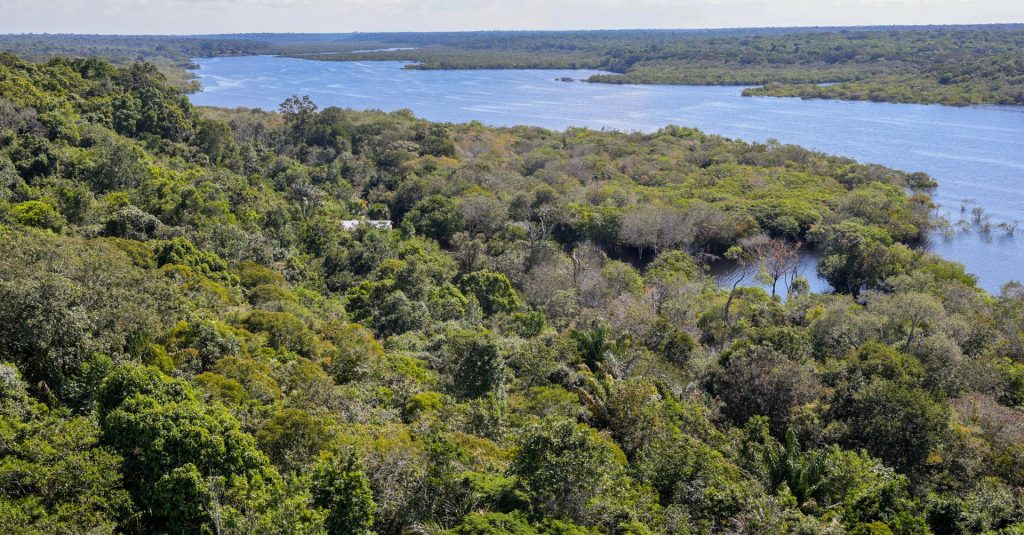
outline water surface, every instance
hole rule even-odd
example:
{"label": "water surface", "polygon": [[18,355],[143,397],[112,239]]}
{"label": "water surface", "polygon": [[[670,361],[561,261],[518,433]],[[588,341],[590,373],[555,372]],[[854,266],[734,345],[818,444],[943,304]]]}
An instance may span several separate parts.
{"label": "water surface", "polygon": [[405,70],[401,62],[327,62],[265,56],[195,59],[203,91],[190,96],[197,105],[275,109],[287,96],[308,94],[319,105],[384,110],[411,109],[417,116],[436,121],[463,122],[475,120],[495,126],[532,125],[555,129],[577,126],[647,132],[672,124],[695,127],[713,134],[760,142],[772,138],[826,152],[910,171],[926,171],[941,184],[934,194],[943,215],[955,222],[961,218],[970,223],[972,208],[981,206],[992,227],[986,234],[976,227],[947,236],[936,232],[928,247],[945,257],[965,264],[987,290],[995,292],[1007,281],[1024,279],[1024,240],[997,228],[998,224],[1024,218],[1024,107],[986,106],[960,108],[927,105],[742,97],[739,86],[660,86],[610,85],[557,81],[563,77],[581,80],[597,72],[584,70],[493,70],[437,71]]}

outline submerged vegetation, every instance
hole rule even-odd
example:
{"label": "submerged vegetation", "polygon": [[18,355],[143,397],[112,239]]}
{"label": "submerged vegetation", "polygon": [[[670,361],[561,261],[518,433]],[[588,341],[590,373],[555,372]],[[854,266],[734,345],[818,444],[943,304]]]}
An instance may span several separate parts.
{"label": "submerged vegetation", "polygon": [[[0,533],[408,533],[465,534],[840,533],[917,534],[1018,533],[1024,529],[1024,287],[1010,283],[998,297],[984,293],[962,267],[911,247],[930,226],[930,178],[774,143],[748,144],[673,126],[651,134],[436,124],[398,113],[319,109],[307,98],[289,98],[278,111],[196,109],[150,65],[61,58],[38,65],[0,54],[0,413]],[[702,267],[709,256],[728,257],[776,290],[716,285]],[[822,254],[818,270],[836,293],[810,294],[792,262],[800,243]],[[342,220],[391,219],[394,231],[365,225],[346,231]]]}

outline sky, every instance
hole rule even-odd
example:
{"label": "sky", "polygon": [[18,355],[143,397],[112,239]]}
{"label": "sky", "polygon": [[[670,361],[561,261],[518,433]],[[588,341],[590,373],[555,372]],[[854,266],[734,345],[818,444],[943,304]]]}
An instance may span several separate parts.
{"label": "sky", "polygon": [[717,28],[734,27],[989,23],[1024,22],[1024,0],[434,0],[0,0],[0,33],[200,34],[205,33],[283,32],[418,31],[650,28]]}

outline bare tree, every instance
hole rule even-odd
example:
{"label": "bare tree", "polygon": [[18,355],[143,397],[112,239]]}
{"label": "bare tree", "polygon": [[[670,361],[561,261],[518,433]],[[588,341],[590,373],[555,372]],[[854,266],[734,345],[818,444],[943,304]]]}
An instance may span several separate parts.
{"label": "bare tree", "polygon": [[689,244],[692,239],[692,230],[685,212],[674,207],[662,206],[639,208],[625,214],[623,218],[619,236],[621,243],[638,249],[641,259],[646,248],[652,250],[656,255],[664,250]]}
{"label": "bare tree", "polygon": [[790,276],[790,280],[795,279],[799,263],[799,252],[802,247],[801,242],[790,242],[782,240],[769,239],[762,242],[754,252],[758,258],[758,262],[765,276],[764,281],[771,286],[771,295],[776,297],[776,289],[778,281]]}
{"label": "bare tree", "polygon": [[774,298],[778,281],[787,275],[795,272],[799,263],[800,244],[776,240],[762,234],[744,238],[735,246],[726,251],[725,257],[735,263],[735,268],[724,279],[730,286],[730,292],[723,311],[723,317],[728,324],[730,320],[729,311],[740,283],[753,273],[760,270],[763,275],[762,282],[771,286]]}
{"label": "bare tree", "polygon": [[730,288],[729,294],[723,309],[723,318],[726,324],[730,324],[730,309],[735,297],[739,284],[755,271],[757,265],[751,256],[739,246],[734,246],[725,253],[725,258],[736,263],[733,270],[722,279]]}

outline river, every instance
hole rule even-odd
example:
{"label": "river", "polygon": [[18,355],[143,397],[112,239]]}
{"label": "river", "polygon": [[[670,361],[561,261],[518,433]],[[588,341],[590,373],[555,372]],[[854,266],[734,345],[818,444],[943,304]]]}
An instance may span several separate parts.
{"label": "river", "polygon": [[[829,153],[906,170],[927,172],[940,183],[933,196],[942,208],[938,211],[955,225],[951,232],[934,232],[927,247],[944,257],[964,264],[984,288],[995,293],[1007,281],[1024,279],[1024,236],[1015,236],[1004,228],[1024,218],[1024,107],[996,106],[952,107],[929,105],[742,97],[740,86],[667,86],[611,85],[558,81],[562,78],[583,79],[598,71],[574,70],[493,70],[427,71],[402,69],[402,62],[327,62],[265,56],[194,59],[203,90],[189,96],[195,105],[275,109],[289,95],[308,95],[319,105],[391,111],[406,108],[428,120],[454,122],[480,121],[495,126],[531,125],[555,129],[577,126],[647,132],[672,124],[695,127],[710,133],[761,143],[771,138]],[[972,223],[974,208],[983,209],[981,220],[989,222],[988,229]],[[814,287],[821,290],[823,282],[815,281]]]}

